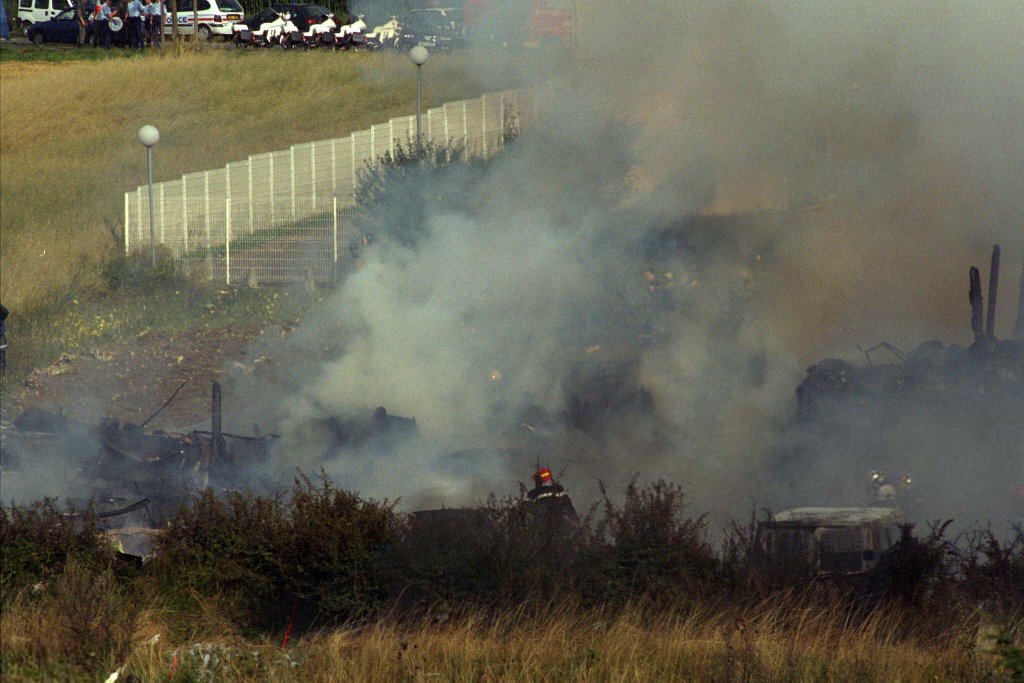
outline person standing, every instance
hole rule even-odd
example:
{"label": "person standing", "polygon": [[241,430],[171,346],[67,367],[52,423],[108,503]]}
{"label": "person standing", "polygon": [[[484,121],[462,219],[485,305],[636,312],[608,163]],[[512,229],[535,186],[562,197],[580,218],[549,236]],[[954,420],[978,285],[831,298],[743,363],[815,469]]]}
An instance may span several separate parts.
{"label": "person standing", "polygon": [[141,0],[129,0],[127,7],[129,46],[134,49],[141,49],[144,47],[143,42],[143,32],[142,19],[143,5]]}
{"label": "person standing", "polygon": [[101,46],[105,49],[111,49],[112,34],[110,28],[110,20],[114,14],[110,6],[110,0],[103,0],[101,5],[99,6],[96,18],[96,27],[97,45]]}
{"label": "person standing", "polygon": [[5,5],[4,2],[0,1],[0,39],[6,42],[10,42],[10,27]]}
{"label": "person standing", "polygon": [[162,7],[162,0],[150,0],[147,10],[150,30],[150,40],[153,47],[161,48],[163,18]]}
{"label": "person standing", "polygon": [[0,369],[5,368],[6,366],[6,352],[8,345],[7,339],[5,333],[5,322],[9,314],[9,310],[0,303]]}

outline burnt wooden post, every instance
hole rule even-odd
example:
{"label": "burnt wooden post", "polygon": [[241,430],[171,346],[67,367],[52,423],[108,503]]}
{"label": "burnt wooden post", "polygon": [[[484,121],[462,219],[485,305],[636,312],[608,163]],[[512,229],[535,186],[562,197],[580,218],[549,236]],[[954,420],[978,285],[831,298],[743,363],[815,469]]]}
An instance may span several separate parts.
{"label": "burnt wooden post", "polygon": [[974,334],[975,342],[979,341],[984,337],[983,320],[983,299],[981,290],[980,273],[978,267],[971,267],[969,273],[970,286],[969,293],[969,299],[971,307],[971,327]]}
{"label": "burnt wooden post", "polygon": [[1024,258],[1022,258],[1021,275],[1019,284],[1018,309],[1013,335],[1016,340],[1024,340]]}
{"label": "burnt wooden post", "polygon": [[995,340],[995,325],[998,283],[999,277],[1000,249],[1000,245],[994,245],[991,259],[986,326],[986,334],[989,339]]}
{"label": "burnt wooden post", "polygon": [[217,381],[213,381],[212,386],[211,440],[210,453],[211,453],[210,464],[215,460],[219,459],[221,455],[222,434],[221,391],[221,387]]}

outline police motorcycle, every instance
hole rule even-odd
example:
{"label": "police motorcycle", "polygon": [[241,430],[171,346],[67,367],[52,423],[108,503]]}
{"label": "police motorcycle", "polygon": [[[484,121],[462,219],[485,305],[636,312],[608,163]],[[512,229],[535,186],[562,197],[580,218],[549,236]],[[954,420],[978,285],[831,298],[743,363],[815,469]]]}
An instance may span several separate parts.
{"label": "police motorcycle", "polygon": [[366,47],[371,50],[378,49],[385,46],[392,47],[397,47],[397,42],[400,38],[400,23],[396,16],[393,15],[388,22],[377,26],[370,32],[365,34],[365,39]]}
{"label": "police motorcycle", "polygon": [[349,50],[365,48],[372,49],[379,46],[372,44],[368,39],[366,32],[367,26],[363,17],[350,17],[352,20],[348,23],[337,28],[333,35],[333,45],[336,50]]}
{"label": "police motorcycle", "polygon": [[325,43],[324,36],[332,36],[337,25],[333,14],[322,14],[319,23],[311,24],[306,32],[301,32],[293,25],[293,30],[284,32],[280,39],[281,48],[288,49],[295,47],[300,47],[304,49],[311,49]]}
{"label": "police motorcycle", "polygon": [[[251,31],[242,23],[233,24],[234,43],[236,48],[253,47],[268,47],[281,43],[281,37],[298,31],[291,19],[290,13],[285,12],[276,15],[271,21],[261,24],[257,30]],[[289,45],[281,47],[291,47]]]}

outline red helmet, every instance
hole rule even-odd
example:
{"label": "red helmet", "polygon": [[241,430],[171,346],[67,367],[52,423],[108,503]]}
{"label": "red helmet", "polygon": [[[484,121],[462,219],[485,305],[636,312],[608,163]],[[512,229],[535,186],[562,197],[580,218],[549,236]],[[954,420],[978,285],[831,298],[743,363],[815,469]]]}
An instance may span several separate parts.
{"label": "red helmet", "polygon": [[540,486],[554,482],[553,481],[553,476],[550,470],[546,467],[542,467],[537,470],[533,476],[536,485]]}

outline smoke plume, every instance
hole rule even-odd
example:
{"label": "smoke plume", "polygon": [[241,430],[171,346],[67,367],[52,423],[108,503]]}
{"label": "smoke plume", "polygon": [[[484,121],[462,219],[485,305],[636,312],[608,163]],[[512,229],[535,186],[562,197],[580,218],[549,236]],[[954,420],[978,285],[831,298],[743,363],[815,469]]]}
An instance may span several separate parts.
{"label": "smoke plume", "polygon": [[[1024,432],[1019,423],[1000,424],[1011,435],[944,478],[942,452],[979,444],[964,426],[918,415],[861,458],[824,451],[794,471],[777,471],[793,441],[794,390],[808,365],[826,356],[857,357],[856,348],[886,340],[908,350],[927,338],[968,344],[967,266],[986,263],[989,245],[999,242],[1011,265],[1024,250],[1024,5],[1010,3],[734,2],[579,3],[576,48],[558,78],[532,88],[539,124],[489,166],[444,175],[417,196],[444,197],[429,206],[425,238],[414,249],[380,241],[330,301],[323,318],[339,323],[341,354],[298,380],[284,425],[299,465],[322,464],[345,484],[372,494],[454,505],[513,488],[533,455],[553,460],[576,490],[592,494],[597,480],[668,477],[685,484],[697,508],[733,513],[757,504],[852,503],[869,465],[879,460],[919,472],[934,487],[933,511],[955,497],[957,512],[983,519],[995,509],[966,501],[992,482],[1020,478]],[[650,401],[654,417],[605,413],[598,437],[555,426],[535,453],[508,434],[525,416],[565,412],[579,366],[628,360]],[[420,441],[385,452],[344,451],[325,460],[307,425],[325,415],[368,411],[378,405],[418,420]],[[489,448],[472,467],[473,483],[431,498],[438,480],[456,480],[441,455],[467,448]],[[1017,294],[1004,285],[999,313],[1003,335],[1011,325]],[[501,454],[506,446],[520,453],[519,462]]]}

